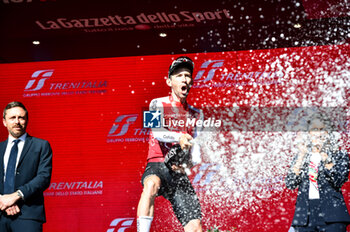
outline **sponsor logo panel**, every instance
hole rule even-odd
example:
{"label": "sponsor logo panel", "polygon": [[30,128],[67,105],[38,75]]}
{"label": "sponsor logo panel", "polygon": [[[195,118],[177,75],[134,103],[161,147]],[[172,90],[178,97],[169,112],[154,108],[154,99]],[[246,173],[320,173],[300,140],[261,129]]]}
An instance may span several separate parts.
{"label": "sponsor logo panel", "polygon": [[123,232],[127,230],[125,229],[131,228],[131,227],[136,219],[134,218],[115,218],[110,224],[108,230],[107,228],[107,232]]}
{"label": "sponsor logo panel", "polygon": [[24,88],[23,97],[34,97],[57,96],[67,96],[87,94],[103,94],[107,92],[108,84],[107,80],[94,79],[96,80],[81,80],[71,81],[66,79],[55,77],[54,75],[55,69],[46,69],[44,70],[40,70],[34,71]]}
{"label": "sponsor logo panel", "polygon": [[226,64],[225,59],[220,59],[218,60],[212,60],[204,61],[201,66],[194,79],[194,84],[193,88],[200,88],[213,87],[217,88],[226,87],[242,86],[247,85],[264,85],[279,84],[283,82],[284,77],[284,73],[280,70],[272,71],[267,71],[263,70],[259,71],[250,71],[246,72],[232,71],[227,71],[233,69]]}
{"label": "sponsor logo panel", "polygon": [[56,30],[71,29],[82,30],[85,32],[98,32],[127,30],[132,30],[136,29],[141,30],[146,30],[152,28],[158,29],[169,28],[176,28],[193,27],[197,24],[208,22],[214,22],[224,20],[233,20],[229,9],[217,9],[216,10],[198,11],[184,11],[170,12],[156,12],[152,14],[140,13],[136,15],[107,15],[100,17],[72,18],[67,18],[61,17],[48,20],[38,20],[34,23],[42,30]]}
{"label": "sponsor logo panel", "polygon": [[215,74],[215,73],[218,69],[223,67],[224,60],[208,60],[210,61],[205,61],[201,66],[200,70],[198,71],[194,81],[201,82],[206,82],[212,80]]}
{"label": "sponsor logo panel", "polygon": [[117,116],[108,133],[106,142],[108,143],[112,143],[135,142],[148,142],[149,140],[150,129],[148,128],[143,128],[138,126],[138,125],[142,125],[139,120],[141,120],[138,118],[143,118],[138,114],[125,114]]}
{"label": "sponsor logo panel", "polygon": [[130,114],[128,115],[122,115],[117,117],[110,131],[109,132],[108,136],[112,137],[113,136],[121,136],[125,135],[128,131],[129,130],[129,126],[134,123],[137,119],[138,115],[136,114]]}
{"label": "sponsor logo panel", "polygon": [[[42,89],[46,80],[52,76],[54,71],[53,69],[48,69],[50,70],[39,70],[34,72],[31,77],[31,80],[29,80],[25,88],[25,91],[36,91]],[[37,83],[36,84],[36,85],[33,84]]]}
{"label": "sponsor logo panel", "polygon": [[284,180],[283,176],[267,177],[248,178],[242,179],[235,178],[233,179],[230,178],[230,183],[226,183],[227,179],[222,175],[220,173],[220,169],[221,165],[213,163],[202,163],[197,165],[192,169],[196,171],[195,172],[192,181],[193,186],[195,190],[200,192],[209,190],[214,191],[223,191],[225,192],[230,191],[232,192],[245,190],[243,191],[284,191]]}
{"label": "sponsor logo panel", "polygon": [[75,181],[67,182],[66,181],[60,182],[52,182],[49,187],[44,193],[44,196],[58,196],[65,197],[72,196],[93,195],[103,195],[103,181],[101,180],[77,180],[79,181]]}

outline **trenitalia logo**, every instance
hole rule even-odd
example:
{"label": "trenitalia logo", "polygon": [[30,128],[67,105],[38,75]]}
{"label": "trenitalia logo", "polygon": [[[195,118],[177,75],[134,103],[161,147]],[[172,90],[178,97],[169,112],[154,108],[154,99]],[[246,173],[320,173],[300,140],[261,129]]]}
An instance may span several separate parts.
{"label": "trenitalia logo", "polygon": [[117,218],[113,220],[110,225],[111,228],[108,229],[107,232],[123,232],[127,229],[131,227],[135,219],[136,218]]}
{"label": "trenitalia logo", "polygon": [[192,180],[192,184],[196,191],[206,191],[209,189],[213,191],[235,192],[252,191],[262,191],[266,193],[273,191],[283,191],[284,180],[284,176],[278,176],[266,177],[262,176],[258,178],[248,177],[238,177],[233,180],[227,180],[227,174],[221,174],[220,172],[225,164],[207,163],[202,163],[193,167],[192,169],[196,173]]}
{"label": "trenitalia logo", "polygon": [[213,178],[217,173],[220,168],[220,166],[219,164],[209,163],[203,163],[199,165],[198,172],[195,176],[192,182],[192,184],[198,188],[202,188],[207,186],[212,182]]}
{"label": "trenitalia logo", "polygon": [[199,70],[194,80],[194,81],[201,82],[206,82],[212,80],[215,74],[216,70],[217,70],[223,66],[223,64],[224,60],[211,60],[204,62],[201,66],[201,70]]}
{"label": "trenitalia logo", "polygon": [[233,71],[229,72],[226,70],[232,70],[233,67],[227,66],[229,65],[224,66],[225,60],[209,60],[202,63],[201,67],[194,79],[195,83],[192,88],[215,87],[230,87],[244,85],[250,85],[254,84],[259,85],[265,85],[278,84],[283,81],[284,73],[281,71],[274,70],[272,71],[251,71],[243,72]]}
{"label": "trenitalia logo", "polygon": [[[54,70],[53,69],[50,69],[46,70],[40,70],[36,71],[32,74],[31,79],[27,84],[25,88],[25,91],[37,91],[43,88],[45,81],[53,75]],[[38,83],[35,85],[33,84]]]}
{"label": "trenitalia logo", "polygon": [[81,180],[83,181],[63,182],[55,182],[51,183],[48,189],[44,192],[44,196],[53,196],[51,197],[57,196],[61,197],[62,196],[66,197],[67,196],[71,196],[92,195],[102,195],[103,193],[103,181],[101,180],[95,181],[97,180],[91,181],[85,181]]}
{"label": "trenitalia logo", "polygon": [[64,76],[61,81],[55,74],[55,82],[53,82],[51,77],[55,70],[53,69],[46,69],[44,70],[38,70],[33,73],[30,78],[24,89],[23,97],[32,97],[55,96],[80,95],[83,94],[102,94],[107,92],[108,85],[108,81],[106,80],[95,79],[91,80],[76,80],[72,81],[66,79],[71,79]]}
{"label": "trenitalia logo", "polygon": [[138,115],[136,114],[129,114],[127,115],[122,115],[117,117],[110,131],[109,132],[108,136],[121,136],[125,135],[128,131],[129,130],[129,126],[134,123],[137,119]]}
{"label": "trenitalia logo", "polygon": [[134,125],[138,118],[138,114],[125,114],[117,117],[114,122],[107,136],[107,143],[133,142],[147,142],[149,141],[150,129],[148,128],[141,128]]}

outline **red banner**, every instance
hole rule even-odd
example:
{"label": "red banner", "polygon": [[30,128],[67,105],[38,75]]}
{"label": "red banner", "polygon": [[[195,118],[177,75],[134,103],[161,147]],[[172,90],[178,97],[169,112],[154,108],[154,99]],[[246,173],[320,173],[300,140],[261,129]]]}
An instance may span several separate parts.
{"label": "red banner", "polygon": [[[149,129],[142,128],[143,110],[147,108],[152,99],[168,95],[169,91],[165,83],[169,65],[176,56],[170,55],[151,56],[4,64],[0,64],[0,104],[3,108],[9,102],[14,100],[23,102],[29,110],[28,134],[49,140],[54,151],[52,183],[45,193],[47,220],[43,230],[52,232],[75,231],[136,231],[136,210],[142,187],[140,181],[146,162]],[[291,124],[302,107],[349,107],[349,93],[350,53],[349,45],[329,46],[195,54],[186,54],[195,60],[194,85],[189,96],[189,102],[198,108],[213,107],[225,111],[226,124],[234,121],[233,115],[237,107],[293,107],[290,113],[291,119],[283,120],[284,125]],[[239,231],[288,231],[293,216],[296,192],[285,189],[284,177],[292,157],[292,141],[295,135],[293,131],[268,129],[264,131],[217,130],[204,133],[199,141],[202,151],[202,161],[193,168],[190,178],[199,196],[202,207],[204,229],[217,227],[222,230]],[[170,204],[162,198],[157,198],[152,231],[181,231],[181,226],[173,214]],[[348,206],[350,185],[346,183],[342,190]],[[0,132],[2,140],[7,139],[7,132],[4,127]]]}

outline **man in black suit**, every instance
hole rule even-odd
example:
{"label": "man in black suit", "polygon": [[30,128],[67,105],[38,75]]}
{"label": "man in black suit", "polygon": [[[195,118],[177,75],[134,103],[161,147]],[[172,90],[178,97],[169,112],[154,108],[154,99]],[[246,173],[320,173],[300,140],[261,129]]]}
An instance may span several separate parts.
{"label": "man in black suit", "polygon": [[298,148],[298,152],[293,161],[286,177],[286,186],[290,189],[294,189],[298,188],[298,194],[296,204],[295,213],[293,218],[292,225],[297,232],[323,231],[328,232],[346,232],[346,228],[350,221],[350,216],[342,194],[341,187],[347,181],[349,173],[349,157],[347,153],[339,148],[333,134],[334,127],[329,119],[321,115],[317,115],[308,122],[308,127],[309,131],[305,139],[301,133],[298,139],[299,143]]}
{"label": "man in black suit", "polygon": [[45,221],[44,199],[43,192],[49,187],[52,169],[52,150],[49,143],[44,140],[30,136],[26,132],[28,121],[28,111],[22,103],[18,102],[11,102],[5,108],[3,112],[3,123],[9,133],[8,139],[0,143],[0,225],[0,232],[38,232],[42,231],[42,226]]}

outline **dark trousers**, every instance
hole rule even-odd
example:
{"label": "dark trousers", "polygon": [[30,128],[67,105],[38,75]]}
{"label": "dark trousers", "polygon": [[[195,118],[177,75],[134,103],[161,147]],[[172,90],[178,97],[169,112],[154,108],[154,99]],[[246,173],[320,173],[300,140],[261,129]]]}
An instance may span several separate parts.
{"label": "dark trousers", "polygon": [[320,200],[316,199],[311,199],[313,200],[309,200],[309,210],[308,225],[306,226],[295,226],[294,228],[296,232],[346,232],[346,230],[347,224],[337,222],[335,223],[326,223],[324,219],[324,216],[320,207]]}
{"label": "dark trousers", "polygon": [[0,231],[3,232],[42,232],[43,230],[43,223],[35,220],[30,220],[20,219],[16,217],[15,218],[2,215],[0,215]]}

